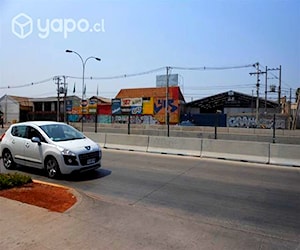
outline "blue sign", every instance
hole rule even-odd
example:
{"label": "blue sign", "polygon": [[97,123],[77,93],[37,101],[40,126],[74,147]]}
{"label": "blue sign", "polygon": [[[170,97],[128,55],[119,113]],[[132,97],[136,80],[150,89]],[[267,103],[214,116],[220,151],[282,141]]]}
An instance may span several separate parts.
{"label": "blue sign", "polygon": [[67,100],[66,103],[66,110],[67,112],[71,112],[72,110],[72,105],[73,107],[72,102],[72,100]]}
{"label": "blue sign", "polygon": [[115,115],[122,114],[121,107],[121,99],[112,99],[112,115]]}

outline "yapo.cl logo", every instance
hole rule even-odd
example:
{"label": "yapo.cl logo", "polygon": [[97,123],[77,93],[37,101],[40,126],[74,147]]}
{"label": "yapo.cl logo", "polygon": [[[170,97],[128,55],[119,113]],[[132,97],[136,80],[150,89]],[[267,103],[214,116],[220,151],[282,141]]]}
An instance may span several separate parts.
{"label": "yapo.cl logo", "polygon": [[27,15],[23,13],[20,13],[12,19],[12,30],[13,34],[14,34],[21,39],[23,39],[30,35],[32,33],[33,29],[33,23],[32,18]]}
{"label": "yapo.cl logo", "polygon": [[105,33],[105,24],[104,19],[99,20],[100,22],[91,23],[87,18],[81,18],[76,20],[72,18],[51,18],[53,19],[45,18],[36,18],[34,19],[24,13],[20,13],[13,18],[11,23],[12,31],[18,38],[23,39],[29,36],[34,30],[39,38],[44,39],[48,38],[52,34],[62,34],[63,38],[67,39],[70,33],[75,32],[80,32],[84,33],[91,32],[99,33],[101,32]]}

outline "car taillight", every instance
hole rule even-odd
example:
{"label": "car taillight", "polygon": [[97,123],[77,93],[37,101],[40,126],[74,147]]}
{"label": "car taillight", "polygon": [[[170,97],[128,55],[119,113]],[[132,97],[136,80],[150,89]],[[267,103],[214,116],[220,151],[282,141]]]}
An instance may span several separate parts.
{"label": "car taillight", "polygon": [[5,133],[3,133],[0,138],[0,142],[1,142],[5,135]]}

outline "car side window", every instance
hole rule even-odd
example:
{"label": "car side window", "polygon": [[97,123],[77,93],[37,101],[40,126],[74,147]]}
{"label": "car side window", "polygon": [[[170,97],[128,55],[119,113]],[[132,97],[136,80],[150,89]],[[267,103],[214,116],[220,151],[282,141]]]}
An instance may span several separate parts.
{"label": "car side window", "polygon": [[27,126],[27,134],[26,138],[31,139],[34,137],[38,137],[43,143],[45,141],[42,135],[34,128],[30,126]]}
{"label": "car side window", "polygon": [[26,138],[26,126],[14,126],[11,131],[11,133],[12,135],[17,137]]}

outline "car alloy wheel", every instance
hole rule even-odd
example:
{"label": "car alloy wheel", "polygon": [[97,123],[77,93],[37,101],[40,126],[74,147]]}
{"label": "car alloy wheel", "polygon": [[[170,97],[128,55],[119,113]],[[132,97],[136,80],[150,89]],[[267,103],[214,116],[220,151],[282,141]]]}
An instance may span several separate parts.
{"label": "car alloy wheel", "polygon": [[3,154],[3,164],[6,169],[12,169],[15,165],[15,163],[12,156],[11,152],[8,150],[6,150]]}
{"label": "car alloy wheel", "polygon": [[46,172],[48,177],[51,178],[55,178],[60,175],[60,171],[59,166],[55,158],[53,157],[49,157],[46,161],[45,166]]}

